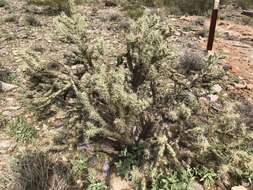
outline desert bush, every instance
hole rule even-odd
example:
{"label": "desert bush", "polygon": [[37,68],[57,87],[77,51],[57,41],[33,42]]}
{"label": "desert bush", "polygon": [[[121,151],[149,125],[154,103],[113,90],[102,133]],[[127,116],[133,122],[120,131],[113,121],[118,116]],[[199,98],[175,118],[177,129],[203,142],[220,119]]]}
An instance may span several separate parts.
{"label": "desert bush", "polygon": [[74,0],[28,0],[29,5],[30,4],[41,5],[47,6],[51,6],[59,8],[59,10],[64,11],[66,15],[71,16],[73,14],[74,6]]}
{"label": "desert bush", "polygon": [[239,6],[244,9],[249,9],[253,7],[253,2],[250,0],[238,0],[234,2]]}
{"label": "desert bush", "polygon": [[[34,104],[40,112],[59,111],[65,114],[63,119],[68,130],[68,137],[75,138],[80,141],[80,136],[84,136],[84,141],[94,141],[101,139],[113,141],[115,148],[128,150],[117,161],[117,168],[128,177],[137,183],[141,182],[141,189],[162,189],[165,182],[169,188],[178,184],[173,179],[184,179],[185,184],[180,183],[183,189],[191,180],[194,175],[198,180],[205,179],[218,178],[223,172],[235,175],[237,179],[252,180],[252,165],[251,146],[252,136],[247,125],[243,122],[230,97],[226,98],[228,84],[222,79],[226,73],[219,63],[220,57],[216,55],[204,57],[195,54],[187,55],[180,59],[172,45],[168,41],[168,29],[158,16],[146,15],[131,24],[130,31],[126,37],[126,51],[117,57],[117,64],[104,62],[106,56],[101,41],[91,39],[86,31],[84,20],[76,14],[72,19],[63,15],[58,18],[58,30],[63,41],[70,43],[76,47],[74,51],[66,57],[66,62],[62,63],[58,62],[43,64],[36,56],[26,55],[24,57],[28,65],[29,87],[34,93]],[[198,172],[186,173],[189,168]],[[126,159],[132,161],[122,161]]]}
{"label": "desert bush", "polygon": [[31,15],[29,15],[25,17],[25,21],[26,21],[28,25],[36,27],[41,26],[41,24],[39,20],[37,20],[39,19]]}
{"label": "desert bush", "polygon": [[3,181],[5,182],[1,185],[5,184],[4,189],[13,190],[26,190],[30,189],[43,190],[50,190],[48,189],[55,190],[65,190],[70,189],[65,179],[67,178],[63,172],[65,170],[63,165],[61,169],[59,165],[51,162],[46,154],[39,152],[29,152],[18,155],[14,158],[12,160],[10,164],[10,169],[4,172]]}
{"label": "desert bush", "polygon": [[144,8],[142,3],[139,1],[131,1],[123,4],[124,9],[127,13],[128,16],[134,19],[136,19],[140,17],[144,14],[145,8]]}
{"label": "desert bush", "polygon": [[4,21],[7,22],[12,22],[16,23],[18,20],[18,19],[17,15],[11,14],[13,15],[9,15],[4,18]]}
{"label": "desert bush", "polygon": [[144,0],[140,1],[130,0],[129,2],[131,6],[135,6],[136,8],[142,5],[151,6],[157,6],[159,7],[164,6],[168,8],[174,14],[182,14],[199,15],[203,15],[205,14],[211,9],[213,1],[211,0],[194,0],[190,1],[184,0]]}

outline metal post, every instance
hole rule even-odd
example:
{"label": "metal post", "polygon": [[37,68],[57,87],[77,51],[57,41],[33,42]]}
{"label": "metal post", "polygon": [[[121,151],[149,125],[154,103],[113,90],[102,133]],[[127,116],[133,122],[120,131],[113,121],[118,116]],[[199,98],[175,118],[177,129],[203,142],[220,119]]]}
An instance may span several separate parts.
{"label": "metal post", "polygon": [[212,50],[213,46],[214,39],[215,35],[216,24],[218,15],[218,11],[220,2],[220,0],[214,0],[214,7],[212,13],[210,25],[209,36],[208,40],[207,49],[208,51]]}

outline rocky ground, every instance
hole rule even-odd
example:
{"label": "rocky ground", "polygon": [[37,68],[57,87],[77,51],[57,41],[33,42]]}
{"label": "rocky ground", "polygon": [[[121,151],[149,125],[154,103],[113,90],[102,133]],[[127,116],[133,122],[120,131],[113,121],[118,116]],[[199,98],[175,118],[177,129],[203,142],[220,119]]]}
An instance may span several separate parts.
{"label": "rocky ground", "polygon": [[[51,140],[47,133],[52,130],[51,125],[46,123],[35,123],[34,114],[29,108],[30,101],[24,94],[25,79],[24,74],[25,66],[20,58],[20,54],[27,50],[32,50],[40,53],[40,58],[46,60],[50,57],[57,59],[63,59],[64,53],[66,53],[66,45],[56,40],[53,34],[54,22],[54,18],[58,15],[53,15],[42,7],[27,6],[25,0],[10,0],[8,6],[0,8],[0,63],[6,71],[10,72],[7,82],[17,86],[17,88],[7,92],[0,92],[0,173],[7,166],[8,161],[15,152],[29,148],[32,146],[24,143],[18,143],[6,133],[4,125],[18,116],[23,114],[31,124],[33,124],[40,132],[36,145],[37,147],[42,148],[51,143]],[[243,82],[232,84],[235,91],[242,94],[251,101],[253,97],[253,27],[234,23],[233,21],[219,20],[217,28],[217,37],[214,44],[214,52],[220,52],[225,55],[224,66],[241,78]],[[77,12],[86,17],[88,31],[93,36],[101,36],[109,45],[106,51],[121,51],[121,42],[124,38],[124,31],[129,25],[128,19],[124,15],[120,7],[105,7],[104,4],[95,5],[91,4],[86,4],[77,6]],[[173,34],[172,40],[181,48],[182,44],[185,49],[189,46],[205,50],[207,38],[207,31],[209,24],[209,20],[203,17],[189,16],[179,17],[168,15],[162,11],[156,11],[163,15],[163,19],[169,19]],[[129,185],[118,177],[114,176],[111,179],[111,189],[130,189]]]}

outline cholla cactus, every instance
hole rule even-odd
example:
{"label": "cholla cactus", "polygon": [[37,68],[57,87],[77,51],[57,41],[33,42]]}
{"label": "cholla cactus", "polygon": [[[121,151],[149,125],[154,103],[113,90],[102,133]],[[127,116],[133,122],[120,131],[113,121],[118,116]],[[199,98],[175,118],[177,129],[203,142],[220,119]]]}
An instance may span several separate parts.
{"label": "cholla cactus", "polygon": [[[70,18],[63,15],[58,18],[58,27],[60,38],[77,46],[65,63],[56,63],[56,69],[48,69],[50,64],[42,67],[34,67],[36,59],[31,59],[30,74],[37,107],[45,109],[49,109],[55,106],[57,111],[66,112],[64,119],[66,126],[72,127],[68,134],[77,138],[78,134],[71,132],[80,130],[89,139],[98,136],[116,141],[118,145],[126,145],[136,147],[138,143],[144,146],[145,152],[140,159],[144,162],[139,164],[143,173],[142,177],[149,183],[151,168],[160,173],[166,175],[173,169],[180,171],[187,166],[196,167],[200,163],[206,167],[219,169],[228,160],[233,160],[229,171],[236,167],[242,167],[241,171],[245,172],[245,176],[250,173],[249,165],[243,165],[235,159],[240,156],[250,157],[245,149],[242,154],[233,155],[232,150],[241,150],[241,147],[248,147],[252,137],[247,132],[248,128],[241,120],[235,108],[226,109],[227,101],[224,97],[216,102],[208,101],[208,97],[212,92],[212,86],[219,83],[225,90],[227,85],[222,78],[225,73],[219,62],[219,56],[210,56],[193,64],[194,69],[186,68],[185,73],[175,65],[176,59],[175,52],[166,39],[165,33],[169,30],[162,27],[162,22],[158,16],[145,16],[134,23],[127,38],[126,51],[120,58],[117,65],[104,63],[103,43],[90,38],[86,32],[84,20],[78,16]],[[187,58],[182,66],[193,60]],[[216,96],[222,96],[222,92],[218,92]],[[135,147],[132,151],[136,151]]]}
{"label": "cholla cactus", "polygon": [[127,52],[125,56],[127,61],[127,65],[132,73],[132,84],[134,88],[137,88],[146,81],[149,80],[157,75],[160,67],[164,60],[168,61],[172,59],[174,53],[172,49],[167,41],[165,36],[162,34],[168,29],[163,27],[163,24],[158,16],[149,16],[145,15],[136,22],[132,23],[131,31],[127,38]]}
{"label": "cholla cactus", "polygon": [[28,0],[28,3],[37,4],[37,5],[52,6],[59,8],[59,10],[63,11],[69,16],[71,16],[73,14],[74,4],[74,0]]}

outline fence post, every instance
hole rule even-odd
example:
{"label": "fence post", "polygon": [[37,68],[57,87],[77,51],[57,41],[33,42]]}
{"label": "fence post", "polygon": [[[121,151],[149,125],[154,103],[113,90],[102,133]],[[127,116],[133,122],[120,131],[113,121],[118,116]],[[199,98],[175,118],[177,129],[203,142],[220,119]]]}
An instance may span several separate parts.
{"label": "fence post", "polygon": [[215,35],[216,24],[217,20],[219,7],[220,1],[221,0],[214,0],[214,5],[211,18],[210,27],[208,41],[207,45],[207,49],[208,51],[212,50],[213,46],[214,39]]}

